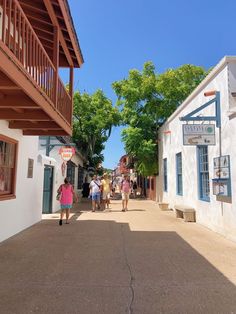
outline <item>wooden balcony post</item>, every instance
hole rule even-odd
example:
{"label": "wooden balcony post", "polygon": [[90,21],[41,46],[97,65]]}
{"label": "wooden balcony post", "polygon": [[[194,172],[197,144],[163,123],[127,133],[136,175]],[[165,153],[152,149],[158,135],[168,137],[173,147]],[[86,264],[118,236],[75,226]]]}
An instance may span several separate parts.
{"label": "wooden balcony post", "polygon": [[[73,97],[73,91],[74,85],[73,87],[74,83],[74,68],[72,67],[70,67],[70,74],[69,89],[69,93],[71,97],[72,99]],[[73,102],[73,99],[72,100]]]}
{"label": "wooden balcony post", "polygon": [[55,107],[57,108],[58,92],[58,77],[59,59],[59,35],[58,26],[54,26],[54,35],[53,52],[53,64],[55,68],[54,79],[53,94],[53,98],[55,103]]}
{"label": "wooden balcony post", "polygon": [[70,70],[70,76],[69,89],[69,93],[71,97],[71,113],[70,122],[72,126],[72,122],[73,108],[73,94],[74,90],[73,92],[74,86],[74,69],[71,65]]}

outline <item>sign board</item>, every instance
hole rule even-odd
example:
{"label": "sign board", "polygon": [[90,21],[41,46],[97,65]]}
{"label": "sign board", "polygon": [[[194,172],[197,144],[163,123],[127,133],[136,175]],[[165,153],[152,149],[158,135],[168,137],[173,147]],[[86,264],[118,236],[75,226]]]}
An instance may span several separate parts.
{"label": "sign board", "polygon": [[186,145],[215,145],[215,125],[213,124],[184,124],[183,127],[183,144]]}
{"label": "sign board", "polygon": [[213,159],[214,169],[214,178],[230,179],[230,160],[229,155],[227,155],[225,156],[217,157]]}
{"label": "sign board", "polygon": [[214,175],[213,184],[213,194],[219,196],[230,197],[231,195],[231,188],[230,167],[230,155],[226,155],[224,156],[217,157],[213,159],[213,164],[214,168],[213,171]]}
{"label": "sign board", "polygon": [[226,197],[230,196],[230,193],[229,180],[215,179],[213,179],[213,194],[219,196],[226,196]]}
{"label": "sign board", "polygon": [[68,161],[72,158],[75,153],[75,148],[73,147],[62,147],[61,149],[60,147],[59,153],[64,161]]}
{"label": "sign board", "polygon": [[28,165],[27,178],[33,178],[33,174],[34,160],[29,158],[28,161]]}

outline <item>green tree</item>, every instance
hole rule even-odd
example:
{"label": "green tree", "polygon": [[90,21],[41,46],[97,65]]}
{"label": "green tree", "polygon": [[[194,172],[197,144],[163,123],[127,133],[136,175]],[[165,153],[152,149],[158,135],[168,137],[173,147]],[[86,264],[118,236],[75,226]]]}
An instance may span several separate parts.
{"label": "green tree", "polygon": [[89,161],[91,166],[96,167],[103,161],[103,156],[102,152],[104,148],[104,144],[111,134],[112,126],[117,126],[120,121],[120,114],[117,108],[112,106],[111,100],[107,98],[101,90],[97,90],[94,94],[90,95],[86,93],[75,92],[74,97],[73,127],[73,139],[78,146]]}
{"label": "green tree", "polygon": [[173,112],[203,79],[207,73],[203,68],[192,65],[184,65],[176,69],[170,69],[162,74],[157,74],[154,66],[152,62],[145,63],[142,71],[134,70],[130,70],[127,78],[113,83],[112,85],[117,97],[117,104],[121,109],[121,115],[123,123],[126,127],[122,133],[122,140],[124,141],[126,152],[134,158],[136,169],[143,175],[151,175],[157,172],[157,133],[159,128]]}

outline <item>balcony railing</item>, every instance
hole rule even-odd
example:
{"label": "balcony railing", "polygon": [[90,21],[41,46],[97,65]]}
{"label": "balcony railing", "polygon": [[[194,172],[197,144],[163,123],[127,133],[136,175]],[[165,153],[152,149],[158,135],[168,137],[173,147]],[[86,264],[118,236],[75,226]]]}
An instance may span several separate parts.
{"label": "balcony railing", "polygon": [[41,90],[48,99],[53,107],[58,111],[68,124],[71,124],[71,120],[72,100],[59,77],[57,85],[56,83],[57,71],[35,32],[17,0],[0,0],[0,39],[4,44],[16,58]]}

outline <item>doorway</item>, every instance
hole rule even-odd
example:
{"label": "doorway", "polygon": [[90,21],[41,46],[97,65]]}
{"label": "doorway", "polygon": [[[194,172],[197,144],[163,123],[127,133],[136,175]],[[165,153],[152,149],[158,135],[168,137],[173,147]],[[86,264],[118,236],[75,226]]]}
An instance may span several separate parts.
{"label": "doorway", "polygon": [[44,170],[44,177],[43,196],[43,207],[42,212],[46,214],[51,213],[52,213],[52,203],[53,185],[53,168],[54,167],[45,165]]}

